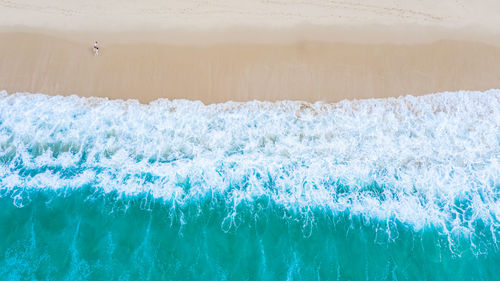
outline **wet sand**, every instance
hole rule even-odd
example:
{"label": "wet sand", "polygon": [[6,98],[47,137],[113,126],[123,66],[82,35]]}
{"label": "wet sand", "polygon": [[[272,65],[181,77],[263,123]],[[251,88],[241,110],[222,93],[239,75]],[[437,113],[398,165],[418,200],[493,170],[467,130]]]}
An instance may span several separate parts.
{"label": "wet sand", "polygon": [[483,90],[500,87],[500,47],[483,43],[445,40],[430,43],[406,45],[396,44],[353,43],[309,41],[279,43],[220,43],[204,45],[179,45],[164,43],[113,42],[107,41],[101,44],[99,56],[93,56],[92,43],[44,34],[0,32],[0,87],[10,93],[20,92],[107,97],[114,99],[138,99],[142,102],[147,102],[160,98],[200,100],[206,103],[216,103],[231,100],[235,101],[262,100],[298,100],[334,102],[343,99],[351,99],[425,94],[443,91],[470,90]]}

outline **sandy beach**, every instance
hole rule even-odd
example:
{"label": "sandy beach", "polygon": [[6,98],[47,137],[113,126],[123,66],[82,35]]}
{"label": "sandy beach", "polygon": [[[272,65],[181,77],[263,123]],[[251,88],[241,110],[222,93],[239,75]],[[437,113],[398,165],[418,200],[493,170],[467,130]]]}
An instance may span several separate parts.
{"label": "sandy beach", "polygon": [[[369,1],[362,5],[354,1],[321,1],[308,3],[277,1],[174,1],[170,3],[151,1],[142,5],[129,1],[120,4],[92,2],[83,5],[77,1],[53,1],[36,6],[27,1],[0,1],[0,88],[12,93],[18,92],[107,97],[114,99],[137,99],[146,103],[159,98],[200,100],[206,103],[255,100],[297,100],[334,102],[346,98],[351,99],[425,94],[444,91],[483,90],[500,87],[500,21],[495,15],[493,7],[500,8],[497,2],[481,1],[472,4],[459,1],[443,1],[438,4],[430,1],[410,1],[404,4],[394,4],[390,1]],[[91,49],[94,39],[100,43],[100,56],[94,56]]]}

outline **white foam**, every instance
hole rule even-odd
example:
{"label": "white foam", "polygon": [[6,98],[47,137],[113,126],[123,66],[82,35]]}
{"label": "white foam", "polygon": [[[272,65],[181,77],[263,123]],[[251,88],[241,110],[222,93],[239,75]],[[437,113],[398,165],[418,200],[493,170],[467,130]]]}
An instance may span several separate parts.
{"label": "white foam", "polygon": [[[348,101],[333,104],[292,102],[288,101],[273,103],[264,102],[228,103],[205,106],[201,102],[159,100],[148,105],[131,102],[81,98],[76,96],[56,97],[37,94],[0,94],[0,166],[0,180],[2,189],[27,188],[78,188],[86,184],[134,195],[143,192],[182,204],[212,191],[224,193],[230,205],[264,196],[285,207],[303,211],[320,206],[336,212],[348,209],[353,213],[381,219],[395,218],[419,228],[431,224],[451,230],[468,226],[479,219],[492,226],[493,232],[499,228],[500,206],[497,193],[500,185],[500,89],[484,92],[450,92],[417,97],[409,96],[397,98]],[[21,162],[23,168],[32,170],[33,175],[20,174]],[[347,187],[349,192],[342,192],[340,185]]]}

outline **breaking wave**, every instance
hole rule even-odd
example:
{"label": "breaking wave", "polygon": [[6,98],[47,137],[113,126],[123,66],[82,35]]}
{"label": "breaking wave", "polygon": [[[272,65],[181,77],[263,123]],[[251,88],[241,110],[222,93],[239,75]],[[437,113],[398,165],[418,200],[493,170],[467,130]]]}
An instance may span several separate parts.
{"label": "breaking wave", "polygon": [[[422,250],[422,256],[437,255],[442,260],[445,254],[452,260],[470,254],[469,262],[478,262],[478,256],[486,256],[490,264],[475,271],[474,279],[488,279],[492,263],[499,261],[498,243],[500,218],[500,89],[483,92],[449,92],[423,96],[351,101],[345,100],[335,104],[294,102],[251,102],[208,105],[186,100],[158,100],[146,106],[134,101],[122,101],[93,98],[50,96],[39,94],[0,94],[0,203],[5,211],[0,220],[7,220],[17,212],[35,208],[42,210],[53,208],[76,216],[67,226],[69,249],[76,232],[81,231],[81,219],[92,221],[92,216],[84,217],[87,208],[100,208],[99,215],[108,217],[115,211],[126,217],[127,212],[144,212],[151,214],[140,227],[150,230],[161,223],[152,223],[155,219],[169,221],[161,231],[172,231],[181,237],[196,229],[205,234],[200,240],[197,252],[212,251],[204,247],[211,226],[220,236],[248,234],[253,225],[257,235],[249,240],[249,249],[264,251],[268,233],[259,231],[260,223],[269,228],[272,220],[277,229],[274,235],[288,235],[284,248],[283,269],[270,275],[257,275],[258,279],[289,279],[305,277],[304,254],[294,240],[321,245],[327,241],[336,244],[327,276],[351,276],[368,273],[357,268],[349,275],[339,260],[350,252],[340,245],[358,240],[376,256],[381,239],[389,248],[431,239],[431,247],[440,247],[440,251]],[[409,271],[394,270],[396,260],[392,254],[378,254],[385,256],[381,264],[393,263],[383,270],[411,278]],[[222,264],[207,279],[234,278]],[[27,225],[45,218],[34,212]],[[12,253],[24,252],[27,256],[13,258],[25,263],[29,254],[16,248]],[[15,242],[15,238],[1,249],[6,253]],[[32,237],[31,228],[27,226],[23,237]],[[350,242],[345,233],[358,231]],[[266,254],[254,253],[265,260]],[[449,274],[458,273],[451,266]],[[113,280],[119,275],[106,275]],[[87,268],[94,268],[86,259]]]}

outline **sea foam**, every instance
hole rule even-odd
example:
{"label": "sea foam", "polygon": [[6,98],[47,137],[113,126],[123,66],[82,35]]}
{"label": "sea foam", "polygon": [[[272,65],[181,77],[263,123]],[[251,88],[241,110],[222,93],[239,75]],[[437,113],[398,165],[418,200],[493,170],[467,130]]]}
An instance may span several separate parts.
{"label": "sea foam", "polygon": [[115,192],[128,196],[148,194],[179,206],[217,195],[222,197],[235,213],[238,205],[263,198],[289,210],[304,213],[319,209],[334,213],[348,213],[382,221],[398,221],[418,230],[432,225],[444,233],[470,234],[478,222],[490,229],[493,238],[498,237],[500,210],[500,90],[491,90],[484,92],[450,92],[420,96],[352,101],[346,100],[333,104],[286,101],[273,103],[255,101],[243,103],[228,102],[223,104],[205,105],[200,102],[160,99],[146,106],[137,102],[93,98],[50,96],[39,94],[0,94],[0,194],[11,196],[17,206],[22,207],[29,199],[23,191],[33,189],[70,190],[91,186],[108,193]]}

